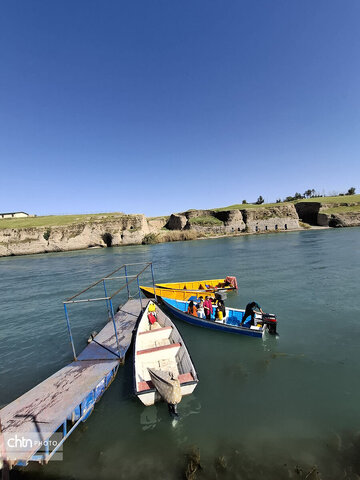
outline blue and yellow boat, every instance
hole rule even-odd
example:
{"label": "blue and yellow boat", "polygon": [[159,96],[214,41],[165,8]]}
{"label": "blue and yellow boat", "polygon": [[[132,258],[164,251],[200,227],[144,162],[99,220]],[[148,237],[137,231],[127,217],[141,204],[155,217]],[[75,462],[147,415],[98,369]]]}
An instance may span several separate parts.
{"label": "blue and yellow boat", "polygon": [[[215,319],[215,309],[210,319],[192,315],[188,313],[189,302],[162,297],[162,300],[169,312],[173,314],[178,319],[190,324],[211,329],[230,333],[239,334],[255,337],[262,337],[267,330],[272,334],[276,334],[276,325],[277,323],[275,315],[255,313],[254,321],[255,325],[251,325],[251,316],[241,325],[245,310],[230,308],[226,308],[226,317],[221,321]],[[195,300],[195,297],[188,300]]]}

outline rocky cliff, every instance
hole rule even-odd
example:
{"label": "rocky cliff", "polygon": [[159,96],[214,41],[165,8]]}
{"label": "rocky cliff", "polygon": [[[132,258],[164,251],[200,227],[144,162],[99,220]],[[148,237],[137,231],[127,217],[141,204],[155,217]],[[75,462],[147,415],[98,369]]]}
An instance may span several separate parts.
{"label": "rocky cliff", "polygon": [[341,227],[360,226],[360,203],[356,202],[349,202],[343,201],[328,203],[324,202],[298,202],[295,206],[297,212],[300,219],[304,222],[314,225],[334,227]]}
{"label": "rocky cliff", "polygon": [[0,256],[18,255],[83,249],[93,247],[102,247],[135,244],[141,244],[145,235],[150,233],[157,228],[150,224],[144,215],[124,215],[113,220],[87,222],[48,228],[44,227],[23,228],[11,229],[0,229]]}
{"label": "rocky cliff", "polygon": [[246,232],[251,233],[271,231],[292,230],[300,228],[298,215],[293,204],[268,207],[263,207],[223,210],[191,210],[178,214],[172,214],[165,227],[171,230],[193,230],[204,233],[222,234],[229,234],[239,232]]}

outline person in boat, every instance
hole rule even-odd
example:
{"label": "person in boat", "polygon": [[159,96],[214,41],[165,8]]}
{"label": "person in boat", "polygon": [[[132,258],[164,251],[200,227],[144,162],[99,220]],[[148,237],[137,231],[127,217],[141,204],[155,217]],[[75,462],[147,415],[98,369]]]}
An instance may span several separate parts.
{"label": "person in boat", "polygon": [[211,319],[211,316],[213,312],[213,307],[211,299],[207,296],[205,298],[204,304],[204,308],[206,319]]}
{"label": "person in boat", "polygon": [[219,320],[219,321],[223,321],[224,320],[226,316],[226,312],[225,305],[223,301],[224,300],[218,300],[218,303],[215,314],[215,318]]}
{"label": "person in boat", "polygon": [[241,325],[243,325],[246,320],[250,315],[251,317],[250,327],[254,325],[255,312],[256,313],[255,309],[258,309],[263,315],[263,312],[260,306],[254,301],[252,302],[247,304],[243,318],[240,324]]}
{"label": "person in boat", "polygon": [[199,303],[196,305],[197,309],[197,316],[200,318],[205,318],[204,305],[204,301],[202,296],[200,297],[199,298]]}
{"label": "person in boat", "polygon": [[155,317],[157,316],[156,313],[156,307],[154,303],[152,302],[150,302],[148,309],[148,313],[152,313]]}
{"label": "person in boat", "polygon": [[213,307],[217,307],[218,303],[218,299],[215,297],[209,297],[209,299],[211,302],[213,306]]}
{"label": "person in boat", "polygon": [[222,311],[219,306],[218,306],[215,311],[215,320],[221,322],[223,321],[223,315]]}
{"label": "person in boat", "polygon": [[215,319],[220,320],[218,321],[223,321],[226,315],[226,312],[224,303],[222,300],[218,300],[217,307],[215,313]]}
{"label": "person in boat", "polygon": [[155,305],[153,302],[150,302],[148,309],[148,318],[150,326],[150,330],[154,330],[158,328],[161,328],[161,325],[158,323],[157,318],[156,306]]}
{"label": "person in boat", "polygon": [[197,317],[197,310],[196,306],[195,306],[193,301],[190,301],[189,304],[187,312],[189,314]]}

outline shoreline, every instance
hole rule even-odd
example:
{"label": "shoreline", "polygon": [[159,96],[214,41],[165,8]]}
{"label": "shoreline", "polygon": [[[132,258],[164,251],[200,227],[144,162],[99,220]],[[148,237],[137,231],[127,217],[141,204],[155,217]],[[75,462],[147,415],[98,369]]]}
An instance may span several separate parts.
{"label": "shoreline", "polygon": [[[250,232],[228,233],[205,235],[200,233],[199,236],[192,236],[192,238],[180,238],[162,241],[156,240],[149,243],[131,243],[107,246],[105,245],[93,245],[86,248],[82,247],[78,248],[46,250],[37,252],[28,252],[14,254],[14,253],[7,255],[0,255],[0,260],[3,258],[31,255],[72,252],[102,249],[115,247],[116,248],[121,247],[155,245],[165,243],[182,242],[213,239],[228,238],[274,234],[276,234],[296,232],[318,230],[331,230],[332,228],[328,226],[310,226],[307,228],[300,228],[288,230]],[[184,234],[185,232],[180,231],[179,234]]]}
{"label": "shoreline", "polygon": [[[125,214],[121,213],[93,215],[42,217],[27,219],[0,220],[0,257],[83,250],[97,248],[132,245],[148,245],[152,244],[210,238],[238,237],[250,235],[310,230],[319,230],[342,227],[360,226],[360,200],[354,207],[352,203],[341,207],[337,198],[332,203],[306,202],[268,205],[250,206],[238,205],[212,210],[189,210],[185,212],[172,214],[168,217],[147,217],[142,214]],[[333,206],[331,212],[322,207]],[[341,212],[336,211],[340,208]]]}

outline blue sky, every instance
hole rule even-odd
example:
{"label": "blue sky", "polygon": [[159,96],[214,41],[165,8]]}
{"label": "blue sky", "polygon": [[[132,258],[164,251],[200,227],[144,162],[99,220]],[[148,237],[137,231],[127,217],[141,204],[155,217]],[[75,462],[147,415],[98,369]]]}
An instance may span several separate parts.
{"label": "blue sky", "polygon": [[80,0],[2,0],[0,8],[0,211],[24,210],[37,215],[118,211],[159,215],[191,208],[208,208],[255,200],[260,195],[269,201],[311,188],[327,193],[345,191],[353,185],[359,191],[360,165],[360,2],[356,0],[183,0],[104,1]]}

